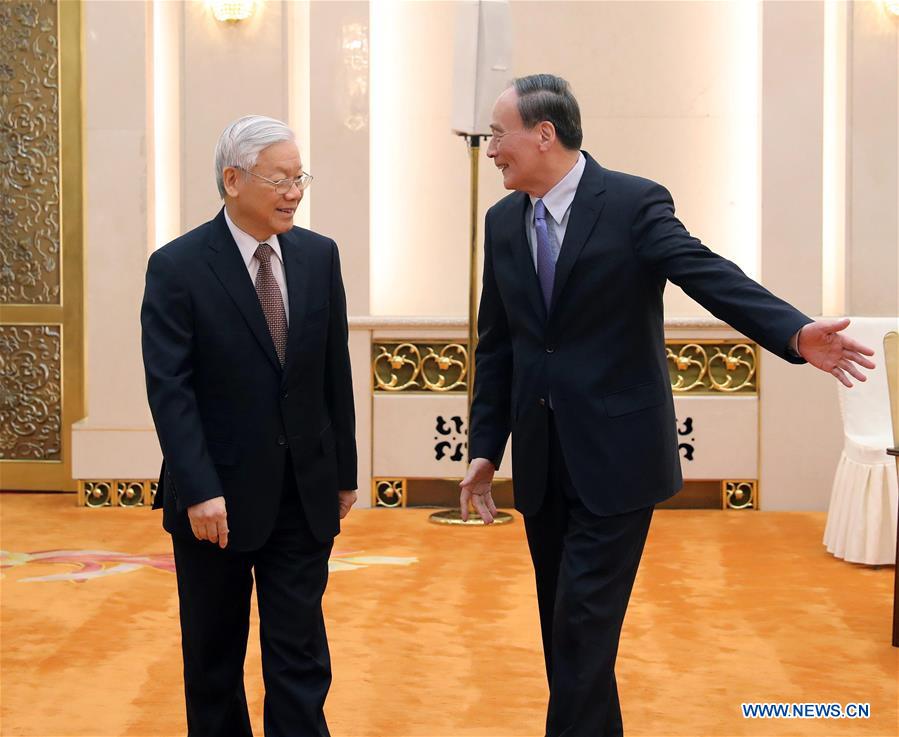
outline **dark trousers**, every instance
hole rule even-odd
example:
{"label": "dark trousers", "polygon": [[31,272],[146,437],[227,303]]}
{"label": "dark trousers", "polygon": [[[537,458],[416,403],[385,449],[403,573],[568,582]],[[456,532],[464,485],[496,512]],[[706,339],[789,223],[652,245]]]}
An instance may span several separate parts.
{"label": "dark trousers", "polygon": [[257,587],[264,686],[264,728],[266,737],[323,737],[329,734],[322,708],[331,682],[330,659],[321,605],[327,579],[331,543],[323,545],[315,539],[309,530],[292,473],[286,473],[280,511],[274,531],[261,549],[249,552],[228,551],[206,541],[173,537],[173,543],[179,595],[188,737],[252,737],[243,680],[254,575]]}
{"label": "dark trousers", "polygon": [[624,734],[614,669],[622,625],[653,512],[651,507],[616,516],[599,517],[588,511],[580,501],[566,468],[561,446],[550,414],[550,453],[546,497],[539,513],[525,518],[526,531],[535,573],[541,629],[550,693],[546,727],[546,737],[616,737]]}

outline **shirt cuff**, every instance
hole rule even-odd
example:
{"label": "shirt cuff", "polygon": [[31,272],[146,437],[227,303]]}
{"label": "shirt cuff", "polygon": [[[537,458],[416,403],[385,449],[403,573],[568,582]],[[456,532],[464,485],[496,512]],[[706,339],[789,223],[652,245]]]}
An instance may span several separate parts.
{"label": "shirt cuff", "polygon": [[787,349],[789,354],[796,358],[802,358],[802,357],[798,350],[798,344],[799,336],[801,332],[802,328],[800,328],[791,338]]}

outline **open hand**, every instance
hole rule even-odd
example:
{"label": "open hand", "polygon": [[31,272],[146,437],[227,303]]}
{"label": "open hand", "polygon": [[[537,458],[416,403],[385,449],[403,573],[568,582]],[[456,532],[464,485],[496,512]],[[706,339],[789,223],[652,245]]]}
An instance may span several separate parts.
{"label": "open hand", "polygon": [[197,540],[207,540],[218,545],[223,549],[227,546],[228,538],[228,531],[226,507],[224,497],[219,496],[188,507],[187,512],[192,530]]}
{"label": "open hand", "polygon": [[460,498],[460,508],[462,520],[467,522],[469,517],[469,504],[473,504],[485,524],[492,524],[497,515],[497,509],[492,498],[492,484],[495,468],[492,462],[484,458],[476,458],[471,461],[467,474],[460,484],[461,489]]}
{"label": "open hand", "polygon": [[849,336],[841,333],[851,324],[848,318],[840,319],[823,319],[807,324],[800,330],[797,341],[797,351],[808,363],[834,376],[848,388],[854,386],[845,374],[849,374],[858,381],[866,381],[866,376],[859,370],[858,365],[867,369],[874,369],[876,365],[865,356],[874,356],[874,350],[860,343]]}

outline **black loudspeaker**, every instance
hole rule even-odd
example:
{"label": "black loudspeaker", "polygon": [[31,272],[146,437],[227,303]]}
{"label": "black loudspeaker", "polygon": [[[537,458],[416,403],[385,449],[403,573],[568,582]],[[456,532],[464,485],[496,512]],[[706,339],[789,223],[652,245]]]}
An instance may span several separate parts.
{"label": "black loudspeaker", "polygon": [[505,0],[466,0],[457,3],[456,33],[454,55],[454,85],[452,131],[458,134],[475,134],[488,135],[492,107],[497,97],[511,83],[511,24],[509,3]]}

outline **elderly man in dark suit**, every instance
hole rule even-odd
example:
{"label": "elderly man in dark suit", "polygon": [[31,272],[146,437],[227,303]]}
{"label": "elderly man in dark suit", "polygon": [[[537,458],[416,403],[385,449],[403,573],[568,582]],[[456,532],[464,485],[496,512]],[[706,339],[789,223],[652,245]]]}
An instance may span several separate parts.
{"label": "elderly man in dark suit", "polygon": [[621,627],[655,504],[673,495],[682,487],[673,403],[665,355],[662,290],[669,279],[714,314],[786,361],[810,363],[850,385],[847,375],[865,380],[857,366],[874,367],[865,356],[874,353],[842,333],[849,320],[812,320],[747,277],[737,266],[713,253],[690,235],[676,217],[669,191],[652,181],[605,169],[581,149],[580,109],[566,81],[548,74],[517,79],[499,98],[493,110],[491,138],[487,153],[502,173],[505,188],[516,190],[491,208],[486,215],[484,267],[469,448],[471,463],[461,491],[462,515],[467,518],[470,502],[488,524],[496,513],[490,486],[511,431],[515,505],[523,514],[535,575],[545,659],[550,689],[546,734],[550,737],[598,737],[624,734],[614,671]]}
{"label": "elderly man in dark suit", "polygon": [[197,737],[252,735],[243,681],[253,583],[257,588],[265,695],[264,719],[266,736],[328,735],[323,706],[332,676],[321,605],[333,539],[356,498],[356,449],[346,307],[337,247],[330,238],[293,226],[293,216],[312,177],[304,171],[294,134],[283,122],[252,115],[234,122],[223,131],[215,151],[215,175],[224,206],[215,218],[156,251],[149,260],[141,320],[148,397],[164,459],[155,505],[163,508],[163,525],[172,537],[179,595],[188,733]]}

